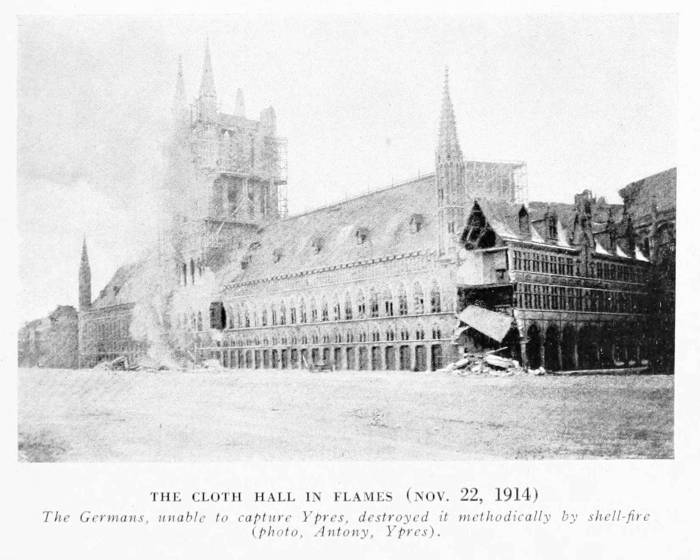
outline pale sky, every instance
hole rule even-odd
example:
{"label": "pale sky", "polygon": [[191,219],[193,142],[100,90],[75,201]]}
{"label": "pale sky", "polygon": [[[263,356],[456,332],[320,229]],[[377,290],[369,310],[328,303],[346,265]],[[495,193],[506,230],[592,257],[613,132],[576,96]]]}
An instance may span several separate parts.
{"label": "pale sky", "polygon": [[232,111],[237,87],[243,89],[249,118],[271,104],[276,110],[279,133],[288,139],[290,214],[433,170],[444,66],[448,65],[460,141],[466,157],[527,161],[530,200],[573,201],[573,194],[587,188],[617,203],[617,190],[632,181],[677,165],[677,24],[675,16],[520,16],[400,17],[380,16],[276,17],[160,17],[20,18],[18,72],[18,223],[20,239],[21,320],[43,316],[59,304],[77,305],[77,283],[82,235],[87,235],[95,296],[119,265],[135,257],[155,236],[163,166],[161,148],[170,115],[178,55],[182,54],[188,98],[193,98],[199,88],[205,37],[210,39],[216,88],[224,111]]}

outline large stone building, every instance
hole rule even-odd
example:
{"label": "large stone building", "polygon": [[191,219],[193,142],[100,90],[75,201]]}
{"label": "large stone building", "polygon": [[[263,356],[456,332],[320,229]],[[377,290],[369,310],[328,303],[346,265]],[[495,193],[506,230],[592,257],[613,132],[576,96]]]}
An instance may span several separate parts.
{"label": "large stone building", "polygon": [[164,242],[145,260],[121,267],[95,300],[91,298],[89,267],[85,248],[80,273],[80,363],[85,366],[123,355],[133,360],[146,353],[178,359],[216,358],[227,368],[294,368],[323,363],[340,369],[435,370],[469,346],[509,346],[513,356],[532,367],[544,365],[551,369],[585,369],[646,363],[644,333],[648,314],[645,293],[650,264],[631,236],[602,243],[600,212],[613,224],[621,209],[607,204],[604,211],[588,191],[581,194],[574,205],[528,204],[525,165],[521,162],[467,161],[461,152],[446,74],[435,155],[435,173],[294,216],[286,216],[286,142],[277,136],[274,109],[264,109],[257,120],[247,119],[240,89],[233,115],[219,112],[210,55],[207,47],[199,96],[190,108],[185,101],[182,68],[177,77],[169,184],[173,219]]}

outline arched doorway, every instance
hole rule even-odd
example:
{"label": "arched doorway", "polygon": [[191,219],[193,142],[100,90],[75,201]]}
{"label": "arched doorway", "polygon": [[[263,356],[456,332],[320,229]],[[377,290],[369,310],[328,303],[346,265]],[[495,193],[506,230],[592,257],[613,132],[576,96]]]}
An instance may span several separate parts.
{"label": "arched doorway", "polygon": [[578,341],[579,364],[581,369],[595,369],[598,364],[598,347],[596,333],[592,327],[588,326],[584,326],[579,330]]}
{"label": "arched doorway", "polygon": [[399,350],[400,366],[400,370],[410,370],[411,366],[410,347],[407,345],[402,345]]}
{"label": "arched doorway", "polygon": [[371,370],[381,370],[381,348],[378,346],[373,346],[371,349]]}
{"label": "arched doorway", "polygon": [[443,364],[442,353],[442,348],[440,344],[433,344],[431,347],[431,371],[435,371],[441,368]]}
{"label": "arched doorway", "polygon": [[614,342],[616,337],[617,327],[615,326],[611,327],[607,325],[602,328],[598,348],[599,365],[606,368],[613,367],[614,363]]}
{"label": "arched doorway", "polygon": [[342,365],[342,348],[338,347],[335,347],[333,352],[334,358],[333,356],[333,361],[334,369],[339,370],[341,369]]}
{"label": "arched doorway", "polygon": [[507,346],[510,353],[510,357],[514,360],[516,360],[520,363],[522,363],[521,349],[520,344],[520,336],[519,332],[517,328],[513,327],[509,331],[502,343],[503,346]]}
{"label": "arched doorway", "polygon": [[560,349],[559,332],[558,328],[554,325],[550,325],[547,329],[545,335],[545,355],[544,359],[545,365],[545,369],[549,371],[557,371],[561,369],[561,366],[559,362],[559,353]]}
{"label": "arched doorway", "polygon": [[563,330],[562,339],[562,370],[572,370],[576,369],[576,333],[574,327],[571,325],[566,325]]}
{"label": "arched doorway", "polygon": [[346,350],[346,366],[348,370],[354,370],[356,366],[355,363],[355,355],[354,348],[352,347],[347,347]]}
{"label": "arched doorway", "polygon": [[426,371],[427,367],[426,347],[423,345],[417,345],[415,351],[415,359],[416,357],[415,370],[418,371]]}
{"label": "arched doorway", "polygon": [[542,359],[540,350],[541,346],[541,338],[539,328],[533,323],[528,329],[527,334],[526,352],[529,366],[530,369],[536,369],[542,366]]}
{"label": "arched doorway", "polygon": [[396,370],[395,355],[395,350],[393,346],[387,346],[385,349],[385,370]]}
{"label": "arched doorway", "polygon": [[363,370],[368,369],[369,363],[368,349],[364,346],[360,346],[359,348],[358,369]]}

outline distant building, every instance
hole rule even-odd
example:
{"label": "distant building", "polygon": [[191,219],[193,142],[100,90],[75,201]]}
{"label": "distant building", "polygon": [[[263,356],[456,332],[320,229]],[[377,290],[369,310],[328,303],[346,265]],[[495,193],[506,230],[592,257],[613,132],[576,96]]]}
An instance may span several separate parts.
{"label": "distant building", "polygon": [[32,321],[26,324],[20,329],[18,337],[18,362],[21,367],[74,368],[78,367],[78,314],[73,306],[59,306],[47,317]]}

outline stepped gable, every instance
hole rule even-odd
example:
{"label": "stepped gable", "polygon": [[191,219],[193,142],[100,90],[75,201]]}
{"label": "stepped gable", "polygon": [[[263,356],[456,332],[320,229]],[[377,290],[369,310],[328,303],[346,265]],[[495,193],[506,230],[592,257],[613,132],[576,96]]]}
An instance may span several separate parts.
{"label": "stepped gable", "polygon": [[[253,243],[241,260],[248,262],[242,267],[240,262],[233,261],[222,279],[227,283],[248,281],[370,259],[420,251],[435,250],[437,235],[437,212],[434,188],[434,174],[322,208],[294,216],[266,226],[260,233],[259,243]],[[411,220],[423,221],[417,232],[413,230]]]}
{"label": "stepped gable", "polygon": [[[572,231],[573,227],[574,219],[576,215],[576,208],[574,204],[555,202],[532,201],[528,205],[529,214],[533,226],[540,230],[540,224],[544,218],[548,207],[555,212],[558,219],[562,226],[568,231]],[[608,209],[612,207],[613,213],[613,219],[616,223],[621,220],[624,207],[620,204],[601,203],[598,198],[592,206],[593,230],[594,234],[604,230],[609,218]]]}

